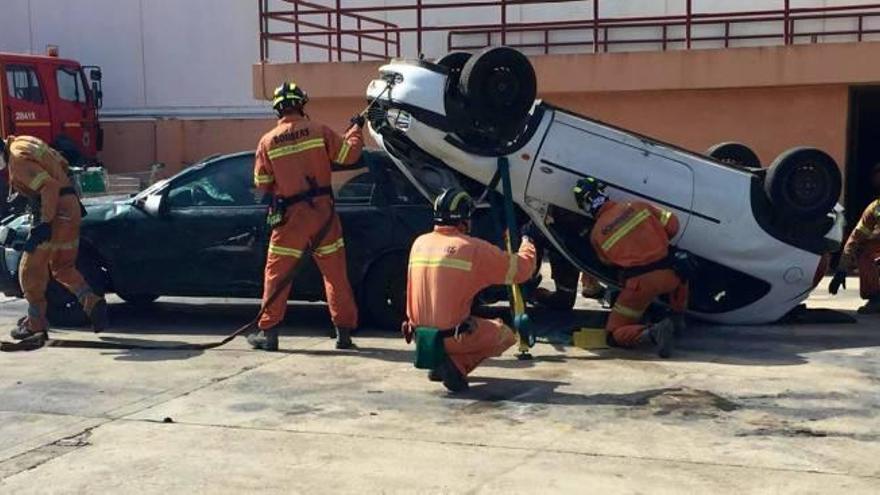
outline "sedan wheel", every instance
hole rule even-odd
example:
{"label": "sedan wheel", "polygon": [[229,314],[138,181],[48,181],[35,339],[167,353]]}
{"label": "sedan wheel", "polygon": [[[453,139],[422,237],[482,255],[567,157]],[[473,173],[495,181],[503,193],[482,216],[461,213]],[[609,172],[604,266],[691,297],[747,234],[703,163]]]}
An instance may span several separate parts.
{"label": "sedan wheel", "polygon": [[370,269],[365,284],[362,300],[362,304],[366,305],[364,312],[371,323],[381,330],[398,331],[405,317],[406,307],[406,258],[402,255],[387,255],[374,264]]}

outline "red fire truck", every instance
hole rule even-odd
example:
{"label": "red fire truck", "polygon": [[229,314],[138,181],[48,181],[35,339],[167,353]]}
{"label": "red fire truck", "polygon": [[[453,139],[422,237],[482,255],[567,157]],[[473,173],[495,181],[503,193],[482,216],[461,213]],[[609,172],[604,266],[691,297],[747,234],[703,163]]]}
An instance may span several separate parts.
{"label": "red fire truck", "polygon": [[59,58],[57,47],[50,46],[45,56],[0,53],[0,136],[4,137],[11,134],[24,134],[39,137],[60,151],[72,165],[83,166],[97,163],[97,154],[102,148],[103,134],[98,118],[98,110],[102,103],[101,70],[96,66],[83,66],[77,61]]}

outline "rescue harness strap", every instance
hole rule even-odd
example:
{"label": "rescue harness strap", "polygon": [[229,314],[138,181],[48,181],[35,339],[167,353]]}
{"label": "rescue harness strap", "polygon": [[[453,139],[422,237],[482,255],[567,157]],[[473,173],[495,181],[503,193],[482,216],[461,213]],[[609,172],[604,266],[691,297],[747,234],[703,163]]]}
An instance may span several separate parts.
{"label": "rescue harness strap", "polygon": [[[148,345],[128,344],[119,342],[50,339],[47,333],[39,333],[17,342],[10,342],[0,341],[0,352],[12,352],[36,350],[42,347],[87,348],[96,349],[139,350],[207,350],[220,347],[251,330],[256,329],[259,321],[268,307],[279,297],[286,292],[287,287],[298,275],[306,264],[301,262],[286,274],[276,291],[269,295],[265,304],[263,304],[255,318],[220,341],[200,344],[188,343],[173,345],[164,345],[152,344]],[[304,256],[312,255],[325,239],[334,223],[335,211],[331,209],[330,215],[316,235],[306,247],[304,251]]]}
{"label": "rescue harness strap", "polygon": [[283,204],[284,207],[289,207],[304,201],[310,201],[315,198],[319,197],[332,195],[332,187],[328,186],[321,187],[315,187],[288,197],[280,196],[276,196],[275,200]]}
{"label": "rescue harness strap", "polygon": [[[508,254],[514,257],[519,246],[518,231],[514,208],[512,188],[509,170],[509,162],[507,157],[499,157],[496,174],[490,182],[490,186],[495,185],[500,181],[503,193],[503,204],[507,229],[506,246]],[[528,331],[528,319],[526,314],[525,301],[520,286],[512,282],[509,286],[510,301],[514,327],[517,331],[519,355],[520,359],[530,359],[529,348],[535,344],[534,336]]]}

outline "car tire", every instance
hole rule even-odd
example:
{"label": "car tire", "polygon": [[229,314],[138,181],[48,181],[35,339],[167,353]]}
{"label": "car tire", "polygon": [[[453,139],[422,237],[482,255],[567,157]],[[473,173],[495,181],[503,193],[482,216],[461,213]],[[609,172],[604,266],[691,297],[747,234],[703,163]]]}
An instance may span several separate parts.
{"label": "car tire", "polygon": [[[73,327],[88,326],[90,321],[76,297],[76,296],[55,280],[50,280],[46,293],[47,303],[47,318],[52,327]],[[107,277],[105,272],[94,257],[87,255],[80,255],[77,264],[77,268],[95,293],[103,296],[107,286]]]}
{"label": "car tire", "polygon": [[470,128],[466,130],[485,136],[490,136],[501,143],[513,140],[524,129],[526,120],[533,106],[537,92],[537,84],[535,72],[528,58],[519,51],[505,47],[495,47],[484,50],[467,61],[461,72],[458,89],[464,100],[470,116]]}
{"label": "car tire", "polygon": [[151,304],[157,300],[160,296],[153,294],[132,294],[116,293],[120,298],[127,303],[136,306],[147,306]]}
{"label": "car tire", "polygon": [[391,254],[385,256],[374,263],[370,268],[366,277],[362,300],[368,321],[378,329],[398,332],[405,317],[406,305],[406,257],[401,254]]}
{"label": "car tire", "polygon": [[445,55],[437,60],[436,64],[444,67],[451,72],[461,72],[468,61],[473,56],[471,53],[459,51],[454,51]]}
{"label": "car tire", "polygon": [[780,155],[769,168],[764,185],[766,193],[775,209],[781,212],[783,216],[804,219],[814,218],[827,214],[838,201],[842,187],[842,178],[840,170],[833,158],[822,151],[814,148],[798,147],[789,150]]}
{"label": "car tire", "polygon": [[706,155],[716,160],[738,168],[761,168],[762,166],[760,159],[756,153],[750,148],[742,143],[734,142],[723,142],[709,148]]}

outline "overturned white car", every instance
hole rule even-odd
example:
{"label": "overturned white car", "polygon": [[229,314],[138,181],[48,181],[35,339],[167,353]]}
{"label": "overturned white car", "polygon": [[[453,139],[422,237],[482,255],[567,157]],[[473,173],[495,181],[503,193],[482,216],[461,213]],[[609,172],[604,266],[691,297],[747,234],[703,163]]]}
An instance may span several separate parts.
{"label": "overturned white car", "polygon": [[[811,148],[795,148],[784,153],[765,170],[746,146],[729,143],[715,148],[705,156],[536,101],[536,78],[528,59],[517,51],[500,46],[477,54],[453,53],[434,63],[423,61],[395,61],[380,68],[381,76],[370,84],[366,97],[375,103],[368,114],[372,134],[417,188],[429,199],[455,183],[477,193],[494,178],[499,157],[508,157],[514,202],[544,230],[550,240],[573,264],[613,285],[618,283],[617,271],[599,263],[588,242],[578,235],[587,225],[586,216],[573,216],[578,210],[571,191],[578,178],[590,175],[607,183],[613,200],[644,199],[674,211],[682,223],[674,244],[698,257],[700,270],[691,282],[690,313],[706,320],[734,324],[768,323],[779,319],[806,299],[826,269],[827,254],[839,249],[843,234],[843,211],[837,203],[841,188],[841,172],[827,153]],[[581,225],[551,220],[575,217]]]}

